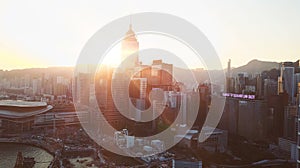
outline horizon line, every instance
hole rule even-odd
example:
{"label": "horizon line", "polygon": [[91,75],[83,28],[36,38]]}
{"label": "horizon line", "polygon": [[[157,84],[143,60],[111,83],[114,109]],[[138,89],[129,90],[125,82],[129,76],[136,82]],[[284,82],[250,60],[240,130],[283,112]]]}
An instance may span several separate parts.
{"label": "horizon line", "polygon": [[[54,65],[52,66],[30,67],[19,68],[15,68],[1,69],[0,67],[0,71],[9,71],[20,70],[35,69],[39,69],[56,68],[75,68],[76,66],[77,65],[71,66],[73,65]],[[274,61],[265,61],[257,59],[253,59],[248,62],[242,65],[235,67],[231,67],[231,69],[240,68],[238,67],[244,66],[253,61],[267,62],[272,63],[278,63],[278,64],[282,63],[282,61],[278,62]],[[208,70],[203,67],[193,67],[189,69],[191,70],[195,70],[199,69],[204,70]],[[224,69],[211,69],[211,71],[218,70],[226,70],[227,68],[226,66],[222,68]],[[113,67],[116,65],[105,64],[101,64],[107,66]],[[187,69],[186,68],[175,66],[174,67],[183,69]],[[84,64],[87,65],[97,65],[95,64]],[[294,62],[292,61],[283,61],[286,62]],[[97,67],[99,66],[98,64]],[[297,59],[296,61],[298,61]]]}

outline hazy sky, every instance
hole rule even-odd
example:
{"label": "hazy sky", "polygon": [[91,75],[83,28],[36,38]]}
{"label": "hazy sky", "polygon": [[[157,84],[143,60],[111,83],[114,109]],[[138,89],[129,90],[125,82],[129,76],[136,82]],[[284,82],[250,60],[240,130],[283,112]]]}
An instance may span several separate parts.
{"label": "hazy sky", "polygon": [[294,61],[300,58],[300,0],[280,0],[276,1],[270,0],[238,0],[234,1],[228,0],[191,1],[169,0],[159,0],[143,1],[139,0],[131,1],[124,0],[114,1],[101,1],[97,0],[81,1],[68,0],[60,1],[56,1],[52,0],[47,2],[38,0],[34,1],[26,1],[0,0],[0,69],[9,69],[35,67],[62,66],[74,66],[78,56],[83,46],[90,37],[104,25],[122,16],[140,12],[160,12],[172,14],[185,19],[198,27],[208,38],[214,46],[225,68],[228,58],[232,58],[232,66],[237,66],[242,65],[253,59],[255,59],[278,62],[288,60]]}

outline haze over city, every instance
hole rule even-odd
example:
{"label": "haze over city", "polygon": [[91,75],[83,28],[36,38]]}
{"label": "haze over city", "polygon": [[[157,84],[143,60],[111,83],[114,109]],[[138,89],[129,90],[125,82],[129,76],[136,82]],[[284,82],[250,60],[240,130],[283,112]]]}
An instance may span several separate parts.
{"label": "haze over city", "polygon": [[[0,67],[5,70],[38,67],[61,66],[74,66],[81,50],[88,39],[101,27],[117,18],[139,12],[149,11],[167,13],[175,15],[187,20],[196,26],[204,33],[214,46],[225,69],[227,61],[231,58],[233,60],[232,67],[238,67],[253,59],[258,59],[264,61],[274,61],[279,62],[296,60],[300,55],[299,47],[300,41],[300,22],[298,21],[300,1],[254,1],[250,0],[244,1],[231,1],[190,1],[187,3],[180,1],[147,1],[143,2],[137,1],[120,1],[117,5],[111,2],[97,1],[82,2],[76,1],[66,1],[62,2],[56,1],[47,2],[33,1],[19,2],[21,1],[1,1],[0,9],[0,22],[2,26],[0,28]],[[190,61],[190,68],[203,68],[202,64],[196,64]],[[147,47],[147,43],[140,37],[141,48]],[[184,58],[187,54],[178,56]],[[153,41],[148,46],[154,45]],[[134,29],[134,17],[132,20]]]}
{"label": "haze over city", "polygon": [[0,167],[29,168],[97,167],[168,168],[238,168],[242,167],[265,168],[300,168],[300,21],[300,1],[262,1],[256,0],[234,1],[182,1],[176,0],[150,1],[127,0],[118,2],[104,1],[57,1],[41,2],[36,0],[24,1],[0,1]]}

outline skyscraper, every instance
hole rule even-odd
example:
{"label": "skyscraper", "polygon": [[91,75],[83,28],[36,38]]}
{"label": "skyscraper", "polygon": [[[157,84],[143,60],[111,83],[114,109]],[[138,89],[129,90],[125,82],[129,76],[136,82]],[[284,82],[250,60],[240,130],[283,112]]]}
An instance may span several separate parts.
{"label": "skyscraper", "polygon": [[295,82],[294,89],[296,91],[294,91],[296,94],[297,97],[298,90],[299,92],[298,87],[298,83],[300,83],[300,73],[295,73],[294,76],[294,84]]}
{"label": "skyscraper", "polygon": [[[123,61],[125,60],[126,60],[126,64],[126,67],[129,68],[133,68],[138,65],[139,65],[138,53],[139,49],[139,43],[136,37],[135,33],[132,29],[132,24],[130,24],[129,29],[126,34],[125,37],[122,42],[122,51],[121,60]],[[126,59],[128,59],[130,60],[127,60]]]}
{"label": "skyscraper", "polygon": [[231,78],[231,59],[229,59],[227,69],[227,77],[230,78]]}
{"label": "skyscraper", "polygon": [[151,83],[152,87],[154,87],[161,88],[165,90],[169,90],[171,87],[173,83],[173,65],[171,64],[163,63],[162,60],[153,60],[153,62],[151,68]]}
{"label": "skyscraper", "polygon": [[298,112],[297,110],[298,116],[298,127],[297,142],[297,168],[300,168],[300,83],[298,83],[297,88],[298,86],[297,99],[297,103],[298,109],[297,107]]}
{"label": "skyscraper", "polygon": [[280,75],[278,83],[279,91],[282,92],[281,88],[282,89],[289,95],[289,103],[293,104],[294,103],[295,89],[294,84],[295,86],[294,80],[294,76],[295,68],[293,66],[289,66],[289,64],[285,62],[285,63],[282,64],[281,69],[281,75]]}
{"label": "skyscraper", "polygon": [[78,73],[78,74],[75,78],[74,85],[75,97],[75,101],[83,105],[89,105],[89,101],[90,85],[90,78],[89,74],[85,73]]}

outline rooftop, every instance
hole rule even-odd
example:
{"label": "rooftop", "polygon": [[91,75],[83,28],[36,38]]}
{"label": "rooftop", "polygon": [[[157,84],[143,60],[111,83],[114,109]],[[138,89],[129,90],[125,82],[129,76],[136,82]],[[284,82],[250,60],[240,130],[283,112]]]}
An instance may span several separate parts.
{"label": "rooftop", "polygon": [[42,107],[47,106],[47,103],[45,102],[36,102],[30,101],[32,102],[28,101],[14,100],[1,100],[0,102],[0,106],[13,107]]}
{"label": "rooftop", "polygon": [[52,109],[53,107],[45,102],[33,102],[25,101],[7,100],[3,100],[1,101],[0,102],[0,117],[5,118],[16,119],[21,118],[32,117],[32,116],[44,113]]}

